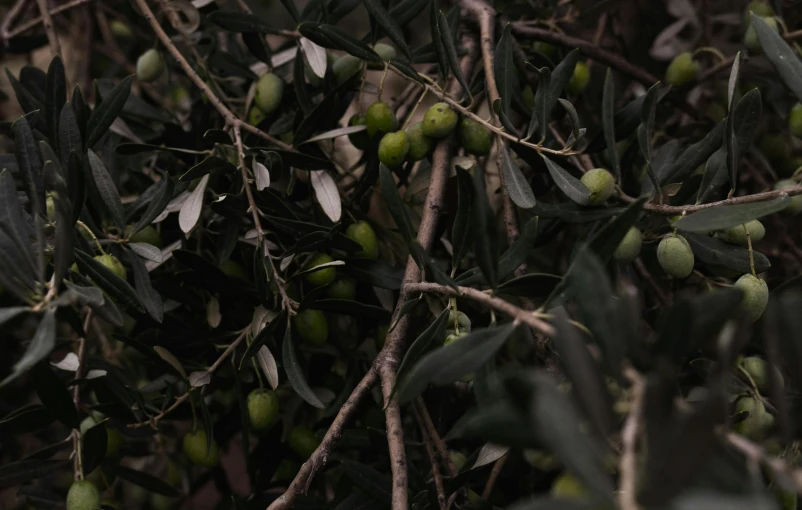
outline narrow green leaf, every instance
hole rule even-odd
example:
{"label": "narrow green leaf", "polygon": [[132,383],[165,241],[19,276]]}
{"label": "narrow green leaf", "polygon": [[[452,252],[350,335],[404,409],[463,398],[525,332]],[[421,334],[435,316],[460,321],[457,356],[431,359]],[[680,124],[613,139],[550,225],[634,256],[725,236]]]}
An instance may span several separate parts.
{"label": "narrow green leaf", "polygon": [[30,311],[30,308],[26,306],[11,306],[13,307],[0,308],[0,327],[6,322],[23,313]]}
{"label": "narrow green leaf", "polygon": [[489,203],[486,187],[484,171],[481,167],[474,167],[472,176],[475,200],[474,205],[474,220],[476,233],[474,247],[474,251],[478,265],[490,286],[495,288],[497,281],[498,259],[498,245],[495,221],[495,217]]}
{"label": "narrow green leaf", "polygon": [[139,471],[113,463],[105,463],[103,471],[107,471],[109,475],[114,475],[133,484],[144,488],[151,492],[174,498],[181,495],[176,488],[161,479],[141,471]]}
{"label": "narrow green leaf", "polygon": [[762,202],[729,205],[728,204],[707,208],[685,216],[674,222],[673,226],[678,229],[690,232],[706,232],[724,229],[742,224],[782,210],[786,208],[791,199],[786,195],[781,195],[773,199]]}
{"label": "narrow green leaf", "polygon": [[280,32],[277,29],[256,15],[242,11],[236,10],[227,10],[219,9],[207,15],[207,19],[224,30],[237,33],[266,33],[275,34]]}
{"label": "narrow green leaf", "polygon": [[462,72],[459,58],[451,32],[447,18],[441,11],[438,11],[437,25],[439,26],[440,38],[450,67],[453,72],[455,77],[462,88],[464,93],[468,96],[469,100],[473,100],[469,85]]}
{"label": "narrow green leaf", "polygon": [[139,299],[147,312],[156,322],[161,323],[164,315],[164,308],[162,299],[160,294],[153,288],[150,276],[144,262],[136,255],[129,253],[128,259],[131,264],[133,271],[136,292]]}
{"label": "narrow green leaf", "polygon": [[45,113],[46,121],[52,142],[55,144],[58,136],[58,124],[61,112],[67,98],[66,80],[63,62],[60,56],[56,55],[51,61],[47,74],[47,84],[45,98]]}
{"label": "narrow green leaf", "polygon": [[174,182],[169,176],[165,176],[158,184],[153,197],[148,207],[132,230],[132,233],[136,233],[152,222],[155,218],[159,216],[172,198],[174,187]]}
{"label": "narrow green leaf", "polygon": [[14,137],[16,158],[22,179],[25,186],[25,191],[34,207],[34,211],[42,215],[45,213],[45,192],[43,180],[42,163],[32,131],[25,117],[20,117],[12,126]]}
{"label": "narrow green leaf", "polygon": [[798,100],[802,102],[802,63],[794,50],[783,40],[782,36],[773,29],[762,19],[758,16],[750,14],[751,25],[754,29],[765,55],[775,68],[782,79]]}
{"label": "narrow green leaf", "polygon": [[579,116],[575,107],[570,101],[558,97],[557,101],[561,104],[568,114],[571,121],[572,133],[570,138],[567,142],[567,146],[571,147],[578,141],[581,139],[584,134],[585,130],[582,126]]}
{"label": "narrow green leaf", "polygon": [[712,198],[715,192],[728,182],[729,178],[726,163],[726,148],[722,147],[709,157],[706,163],[703,178],[698,191],[697,204],[707,202],[709,198]]}
{"label": "narrow green leaf", "polygon": [[29,231],[24,222],[21,211],[21,205],[16,190],[14,179],[9,170],[0,170],[0,229],[6,233],[23,256],[22,258],[27,262],[28,269],[33,272],[36,268],[32,248],[32,232]]}
{"label": "narrow green leaf", "polygon": [[120,278],[103,264],[81,250],[76,248],[75,253],[75,257],[78,267],[103,290],[115,299],[138,309],[142,308],[141,304],[135,291],[126,281]]}
{"label": "narrow green leaf", "polygon": [[40,361],[50,354],[55,345],[56,330],[55,309],[48,309],[43,316],[21,359],[13,366],[12,373],[3,379],[0,383],[0,387],[4,386],[22,374],[26,372]]}
{"label": "narrow green leaf", "polygon": [[698,167],[706,162],[714,152],[720,148],[722,144],[725,126],[725,122],[720,122],[699,141],[685,149],[674,161],[671,165],[669,170],[665,173],[665,177],[661,180],[661,184],[680,181],[686,177]]}
{"label": "narrow green leaf", "polygon": [[532,136],[536,129],[539,131],[540,139],[544,140],[546,136],[546,131],[548,126],[550,113],[548,109],[548,104],[550,92],[551,71],[547,68],[536,69],[539,75],[538,87],[535,93],[533,112],[527,131],[527,136]]}
{"label": "narrow green leaf", "polygon": [[454,222],[452,228],[451,240],[452,244],[452,265],[457,268],[473,241],[473,229],[471,228],[473,203],[473,187],[470,174],[461,167],[456,167],[457,186],[458,190],[457,209]]}
{"label": "narrow green leaf", "polygon": [[123,108],[129,96],[131,86],[133,79],[133,75],[126,77],[118,83],[92,112],[87,122],[86,146],[89,148],[93,147],[108,130]]}
{"label": "narrow green leaf", "polygon": [[389,38],[393,41],[409,60],[413,59],[401,28],[397,25],[395,20],[385,8],[379,0],[361,0],[371,16],[376,22],[385,32]]}
{"label": "narrow green leaf", "polygon": [[441,33],[441,27],[439,23],[440,10],[439,7],[439,0],[433,0],[429,3],[430,9],[430,24],[429,22],[432,43],[431,44],[437,60],[440,77],[443,81],[448,77],[450,68],[447,51],[443,43],[444,36]]}
{"label": "narrow green leaf", "polygon": [[590,192],[586,186],[578,179],[573,176],[558,164],[550,159],[545,154],[541,154],[548,171],[558,188],[571,200],[580,205],[588,205],[590,202]]}
{"label": "narrow green leaf", "polygon": [[731,190],[734,190],[737,182],[738,165],[748,150],[756,133],[762,112],[762,102],[759,89],[755,88],[746,93],[737,103],[727,118],[726,131],[727,165],[729,172]]}
{"label": "narrow green leaf", "polygon": [[529,209],[535,206],[536,200],[533,192],[529,184],[518,166],[510,155],[509,150],[506,144],[500,145],[502,156],[502,170],[504,177],[504,184],[510,199],[518,206],[525,209]]}
{"label": "narrow green leaf", "polygon": [[391,17],[396,20],[397,24],[403,27],[404,26],[415,18],[429,4],[431,0],[398,0],[400,1],[389,2],[389,12]]}
{"label": "narrow green leaf", "polygon": [[58,122],[58,148],[62,166],[67,167],[69,163],[69,157],[71,150],[82,155],[82,141],[80,132],[74,110],[71,103],[66,103],[61,110],[60,116]]}
{"label": "narrow green leaf", "polygon": [[493,64],[493,71],[501,101],[501,111],[504,115],[509,116],[510,108],[515,91],[520,89],[518,81],[517,73],[513,57],[513,48],[515,41],[511,31],[511,27],[508,23],[504,28],[497,44],[494,55]]}
{"label": "narrow green leaf", "polygon": [[608,158],[612,165],[613,173],[617,179],[620,175],[620,165],[616,145],[615,116],[615,87],[612,70],[608,67],[603,88],[602,109],[602,124],[605,141],[608,153]]}
{"label": "narrow green leaf", "polygon": [[294,0],[280,0],[282,4],[296,23],[300,22],[300,15],[296,6]]}
{"label": "narrow green leaf", "polygon": [[741,53],[739,50],[736,55],[733,63],[728,81],[727,109],[728,113],[732,111],[735,96],[739,82],[739,76],[741,57]]}
{"label": "narrow green leaf", "polygon": [[[751,273],[751,264],[749,250],[746,248],[726,243],[708,235],[686,232],[684,236],[690,245],[695,256],[703,263],[713,265],[719,265],[741,273]],[[753,250],[752,257],[756,273],[767,271],[771,266],[769,259],[761,253]]]}
{"label": "narrow green leaf", "polygon": [[117,188],[102,161],[90,148],[87,152],[88,162],[91,169],[93,179],[97,190],[112,219],[121,231],[125,229],[124,214],[120,197]]}
{"label": "narrow green leaf", "polygon": [[575,49],[567,54],[559,64],[555,67],[551,73],[551,79],[548,87],[549,91],[546,108],[549,115],[556,104],[565,87],[572,78],[576,65],[579,59],[579,51]]}
{"label": "narrow green leaf", "polygon": [[399,196],[395,181],[390,170],[383,164],[380,165],[379,180],[381,188],[381,193],[385,204],[405,241],[410,245],[414,242],[415,238],[412,225],[400,196]]}
{"label": "narrow green leaf", "polygon": [[297,394],[308,403],[314,407],[321,409],[325,409],[325,406],[308,385],[302,369],[297,358],[292,336],[292,328],[287,327],[282,345],[282,354],[284,367],[291,385]]}

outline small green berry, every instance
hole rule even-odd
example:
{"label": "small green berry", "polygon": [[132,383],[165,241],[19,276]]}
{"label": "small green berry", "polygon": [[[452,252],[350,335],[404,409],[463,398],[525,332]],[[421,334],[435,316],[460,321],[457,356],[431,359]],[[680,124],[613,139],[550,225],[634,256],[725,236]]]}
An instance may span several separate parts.
{"label": "small green berry", "polygon": [[751,25],[751,20],[750,13],[760,17],[770,17],[774,15],[774,12],[770,4],[762,1],[750,1],[744,15],[744,26],[748,26]]}
{"label": "small green berry", "polygon": [[331,299],[348,300],[354,300],[356,293],[356,285],[355,281],[349,278],[339,278],[330,284],[326,291],[327,297]]}
{"label": "small green berry", "polygon": [[692,249],[685,238],[680,235],[672,235],[662,239],[657,248],[657,255],[658,261],[662,268],[669,274],[678,278],[685,278],[690,275],[693,270],[694,262],[694,257]]}
{"label": "small green berry", "polygon": [[219,266],[223,273],[228,276],[245,280],[248,279],[248,275],[244,267],[236,261],[229,259],[223,263]]}
{"label": "small green berry", "polygon": [[271,114],[281,105],[284,89],[284,82],[280,77],[273,73],[266,73],[260,77],[256,85],[256,90],[254,98],[254,102],[259,109],[267,115]]}
{"label": "small green berry", "polygon": [[125,232],[128,237],[129,242],[144,243],[161,248],[163,247],[163,242],[160,234],[152,225],[148,225],[137,232],[132,234],[133,226],[128,227]]}
{"label": "small green berry", "polygon": [[331,66],[335,78],[335,82],[339,85],[343,83],[356,74],[362,69],[363,64],[362,60],[349,54],[345,54],[336,59]]}
{"label": "small green berry", "polygon": [[407,129],[407,137],[409,141],[410,149],[409,147],[408,157],[414,161],[422,160],[432,152],[434,145],[434,141],[425,135],[422,122],[417,122]]}
{"label": "small green berry", "polygon": [[355,253],[355,256],[359,257],[376,259],[378,256],[378,241],[375,232],[369,223],[365,221],[359,221],[350,225],[346,230],[346,236],[360,244],[364,250]]}
{"label": "small green berry", "polygon": [[[306,281],[314,287],[325,285],[333,281],[336,275],[336,267],[326,267],[326,268],[306,274]],[[327,254],[323,253],[317,253],[310,258],[305,267],[308,270],[327,263],[333,262],[333,258]]]}
{"label": "small green berry", "polygon": [[258,126],[266,117],[265,113],[255,105],[250,108],[248,115],[248,123],[254,126]]}
{"label": "small green berry", "polygon": [[161,53],[155,49],[149,49],[138,58],[136,66],[136,73],[139,80],[146,83],[154,81],[161,76],[164,70],[164,60]]}
{"label": "small green berry", "polygon": [[579,61],[576,65],[571,78],[565,88],[566,92],[575,95],[581,95],[587,87],[590,77],[590,72],[586,63]]}
{"label": "small green berry", "polygon": [[[394,47],[385,43],[379,42],[374,45],[373,49],[381,58],[384,62],[388,62],[396,57],[396,51]],[[378,70],[383,69],[385,65],[378,63],[374,63],[372,62],[368,64],[368,69]]]}
{"label": "small green berry", "polygon": [[[791,200],[789,204],[785,209],[786,212],[792,214],[798,214],[802,209],[802,195],[796,195],[791,197]],[[779,190],[797,187],[798,183],[790,179],[784,179],[786,180],[781,180],[776,183],[774,189]]]}
{"label": "small green berry", "polygon": [[311,456],[320,444],[320,440],[315,435],[313,431],[304,427],[296,427],[291,430],[288,440],[290,448],[303,458],[307,458]]}
{"label": "small green berry", "polygon": [[[762,393],[766,393],[770,390],[769,372],[769,364],[764,360],[756,356],[744,357],[741,362],[741,366],[755,384],[755,389]],[[780,372],[776,367],[772,367],[781,386],[783,386],[783,378]]]}
{"label": "small green berry", "polygon": [[458,120],[458,116],[447,103],[441,102],[433,105],[425,112],[423,122],[423,132],[427,137],[438,139],[448,136],[455,128]]}
{"label": "small green berry", "polygon": [[490,132],[485,126],[471,118],[466,117],[461,120],[459,131],[460,141],[466,153],[480,157],[488,155],[490,151],[492,143],[492,138]]}
{"label": "small green berry", "polygon": [[188,432],[183,438],[182,444],[184,452],[192,463],[204,467],[212,467],[217,464],[219,457],[218,446],[216,441],[213,438],[207,455],[206,451],[207,447],[207,432],[203,429],[198,429],[194,432]]}
{"label": "small green berry", "polygon": [[748,413],[747,417],[734,425],[735,431],[744,436],[751,439],[760,439],[764,434],[766,430],[774,425],[774,417],[766,409],[762,401],[751,397],[741,397],[736,401],[735,412],[737,414],[744,412]]}
{"label": "small green berry", "polygon": [[100,255],[93,257],[102,264],[108,269],[112,271],[115,275],[124,280],[128,279],[127,278],[127,273],[125,268],[118,258],[113,255],[110,254]]}
{"label": "small green berry", "polygon": [[325,316],[322,311],[309,309],[300,312],[293,318],[293,322],[302,340],[312,345],[321,346],[325,344],[328,336],[328,324]]}
{"label": "small green berry", "polygon": [[[763,53],[763,49],[756,32],[754,26],[750,23],[744,35],[744,43],[746,47],[750,52],[758,54]],[[772,17],[760,17],[767,24],[769,28],[776,32],[779,32],[779,26],[776,19]]]}
{"label": "small green berry", "polygon": [[534,51],[549,58],[553,55],[556,48],[555,46],[549,43],[541,41],[535,41],[532,46],[533,51]]}
{"label": "small green berry", "polygon": [[279,413],[279,401],[275,392],[262,388],[251,391],[247,397],[247,406],[250,423],[254,429],[259,430],[265,429],[271,425],[278,419]]}
{"label": "small green berry", "polygon": [[794,136],[802,138],[802,104],[796,103],[790,112],[788,122],[790,131]]}
{"label": "small green berry", "polygon": [[378,148],[378,153],[379,161],[390,168],[395,168],[401,165],[409,152],[410,144],[405,131],[397,131],[397,132],[385,134],[380,141]]}
{"label": "small green berry", "polygon": [[762,315],[768,303],[769,292],[766,282],[751,274],[743,274],[736,282],[734,286],[742,290],[743,294],[741,305],[748,313],[753,322],[758,320]]}
{"label": "small green berry", "polygon": [[133,33],[131,29],[127,24],[123,22],[118,19],[112,19],[109,23],[109,27],[112,34],[116,39],[129,39],[133,37]]}
{"label": "small green berry", "polygon": [[555,498],[579,501],[586,500],[589,496],[587,490],[579,480],[569,473],[565,472],[553,481],[551,488],[550,493]]}
{"label": "small green berry", "polygon": [[100,509],[100,496],[98,490],[94,484],[87,480],[80,480],[74,482],[71,486],[67,494],[66,505],[67,510],[96,510]]}
{"label": "small green berry", "polygon": [[671,62],[666,70],[665,79],[666,83],[673,86],[681,87],[695,80],[699,69],[699,64],[693,58],[692,52],[683,52],[676,56]]}
{"label": "small green berry", "polygon": [[637,227],[630,227],[614,252],[614,258],[620,262],[625,263],[631,263],[639,256],[642,245],[642,233]]}
{"label": "small green berry", "polygon": [[381,101],[377,101],[370,105],[366,111],[365,120],[367,127],[368,136],[372,137],[378,132],[388,133],[395,132],[399,126],[395,114],[387,103]]}
{"label": "small green berry", "polygon": [[727,243],[739,245],[747,245],[747,231],[748,231],[751,242],[756,242],[761,240],[765,235],[765,229],[763,225],[759,220],[755,219],[750,221],[745,224],[739,225],[723,230],[718,233],[718,237]]}
{"label": "small green berry", "polygon": [[587,187],[590,192],[589,201],[590,205],[601,205],[612,195],[615,189],[615,180],[611,173],[604,169],[600,168],[596,168],[588,171],[580,178],[581,182]]}

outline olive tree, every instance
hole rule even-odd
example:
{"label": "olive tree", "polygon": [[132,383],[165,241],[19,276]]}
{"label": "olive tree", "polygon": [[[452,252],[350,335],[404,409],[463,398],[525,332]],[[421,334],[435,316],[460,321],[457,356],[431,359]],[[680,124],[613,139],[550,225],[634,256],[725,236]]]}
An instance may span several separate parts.
{"label": "olive tree", "polygon": [[[8,90],[0,153],[0,445],[1,508],[333,508],[511,508],[795,508],[801,491],[799,396],[802,386],[802,261],[797,216],[802,210],[802,108],[801,13],[787,2],[655,2],[363,0],[53,2],[20,0],[0,8]],[[44,66],[15,65],[15,55],[52,55]]]}

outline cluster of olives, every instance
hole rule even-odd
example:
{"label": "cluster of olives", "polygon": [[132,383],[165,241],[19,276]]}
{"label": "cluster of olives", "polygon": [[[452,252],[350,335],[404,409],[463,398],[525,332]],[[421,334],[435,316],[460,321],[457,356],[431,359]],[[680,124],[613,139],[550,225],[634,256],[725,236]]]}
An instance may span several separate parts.
{"label": "cluster of olives", "polygon": [[427,110],[422,121],[414,124],[406,130],[399,130],[397,117],[388,104],[382,101],[378,101],[369,106],[364,115],[355,114],[349,121],[350,126],[366,125],[366,131],[349,134],[349,138],[356,149],[365,150],[369,145],[369,141],[377,132],[385,133],[378,144],[378,159],[389,168],[397,168],[406,160],[417,161],[427,157],[433,150],[435,141],[451,134],[459,123],[458,132],[460,141],[466,153],[481,156],[489,154],[492,141],[490,131],[480,123],[469,117],[465,117],[460,120],[456,112],[446,103],[436,103]]}
{"label": "cluster of olives", "polygon": [[746,416],[733,426],[735,431],[751,439],[760,440],[775,423],[775,417],[766,407],[760,395],[769,392],[769,370],[773,370],[781,386],[783,385],[783,379],[778,369],[757,356],[744,357],[740,362],[740,371],[757,392],[755,395],[749,394],[741,396],[736,400],[734,410],[736,415],[746,412]]}
{"label": "cluster of olives", "polygon": [[[330,299],[353,300],[356,294],[356,283],[351,279],[345,276],[338,276],[336,267],[329,266],[318,270],[307,273],[305,279],[307,284],[314,288],[326,286],[326,297]],[[296,314],[293,319],[293,323],[302,340],[314,346],[321,346],[326,343],[328,336],[328,323],[325,315],[321,310],[306,309]],[[364,221],[359,221],[347,227],[345,235],[360,245],[362,250],[355,253],[355,257],[374,259],[378,258],[378,239],[371,225]],[[309,270],[334,261],[333,257],[326,253],[316,253],[307,261],[305,268]]]}

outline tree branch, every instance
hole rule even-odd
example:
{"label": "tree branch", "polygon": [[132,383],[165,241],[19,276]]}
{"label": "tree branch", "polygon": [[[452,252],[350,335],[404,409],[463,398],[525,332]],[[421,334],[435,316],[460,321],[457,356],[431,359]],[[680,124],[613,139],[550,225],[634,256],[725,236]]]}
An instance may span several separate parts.
{"label": "tree branch", "polygon": [[52,18],[47,4],[47,0],[37,0],[38,7],[39,7],[44,28],[47,35],[51,50],[54,56],[61,55],[61,49],[58,37],[55,31]]}
{"label": "tree branch", "polygon": [[438,504],[441,510],[446,510],[446,499],[443,484],[443,480],[432,443],[432,439],[429,435],[428,430],[421,416],[417,406],[413,406],[413,413],[420,429],[422,438],[432,469],[432,473],[437,495]]}
{"label": "tree branch", "polygon": [[[798,185],[794,187],[780,190],[774,190],[726,199],[714,202],[702,204],[679,206],[673,206],[650,203],[643,204],[643,209],[654,212],[659,214],[672,216],[690,213],[714,207],[726,205],[745,204],[766,201],[776,198],[784,194],[790,197],[802,194],[802,185]],[[619,198],[623,201],[629,203],[633,203],[636,199],[623,193],[619,193]]]}
{"label": "tree branch", "polygon": [[619,502],[622,510],[639,510],[636,499],[637,441],[641,424],[643,400],[645,391],[645,381],[641,375],[632,368],[627,368],[624,375],[631,381],[633,397],[629,413],[622,432],[623,451],[620,460],[620,479]]}

